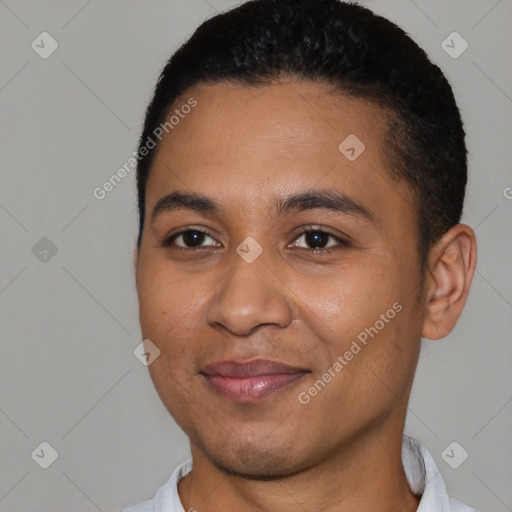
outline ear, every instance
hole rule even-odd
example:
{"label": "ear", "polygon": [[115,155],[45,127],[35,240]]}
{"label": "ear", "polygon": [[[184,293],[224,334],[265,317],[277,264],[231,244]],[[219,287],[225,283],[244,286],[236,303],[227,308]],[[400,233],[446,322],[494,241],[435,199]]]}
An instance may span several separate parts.
{"label": "ear", "polygon": [[466,302],[476,265],[476,237],[474,232],[468,225],[458,224],[449,230],[431,249],[428,260],[428,275],[426,281],[426,308],[422,336],[431,340],[435,340],[445,337],[453,330]]}

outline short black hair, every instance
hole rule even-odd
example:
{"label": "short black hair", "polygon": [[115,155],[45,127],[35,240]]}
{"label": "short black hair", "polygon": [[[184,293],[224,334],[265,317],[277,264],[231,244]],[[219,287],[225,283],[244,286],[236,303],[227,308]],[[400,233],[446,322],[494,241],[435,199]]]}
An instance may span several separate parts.
{"label": "short black hair", "polygon": [[141,158],[140,151],[157,127],[162,124],[174,103],[187,89],[195,85],[225,82],[254,87],[278,83],[284,79],[311,80],[332,86],[335,91],[346,96],[365,99],[378,105],[390,114],[386,136],[383,145],[388,174],[393,180],[404,179],[413,190],[418,221],[418,249],[420,264],[423,269],[431,245],[461,220],[467,177],[467,154],[463,124],[451,87],[439,67],[431,62],[424,51],[400,28],[390,21],[355,3],[332,0],[250,0],[230,10],[212,17],[201,24],[190,38],[172,56],[163,69],[146,112],[143,132],[140,138],[137,171],[139,222],[138,248],[141,243],[145,213],[145,189],[157,146],[152,148]]}

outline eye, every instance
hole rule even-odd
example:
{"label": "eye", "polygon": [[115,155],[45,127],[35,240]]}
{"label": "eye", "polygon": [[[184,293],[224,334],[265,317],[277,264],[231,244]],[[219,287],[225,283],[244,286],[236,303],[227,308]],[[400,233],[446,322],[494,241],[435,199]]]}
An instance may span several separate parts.
{"label": "eye", "polygon": [[[221,247],[220,243],[216,242],[210,233],[202,229],[188,228],[172,235],[164,240],[160,246],[170,248],[175,248],[181,250],[192,250],[210,246]],[[292,245],[302,249],[308,249],[313,253],[330,253],[332,248],[337,248],[349,246],[347,242],[335,235],[326,231],[320,227],[303,228],[299,237],[295,239],[295,243],[303,237],[306,244],[316,246],[312,248],[308,247],[300,247],[296,243]],[[214,240],[215,244],[202,245],[207,238]],[[328,245],[329,239],[331,239],[336,243]]]}
{"label": "eye", "polygon": [[[188,228],[172,235],[164,240],[162,243],[162,247],[174,247],[186,250],[189,249],[201,248],[201,245],[207,237],[213,240],[212,236],[206,231],[193,228]],[[217,242],[216,247],[221,246]],[[176,243],[176,241],[180,241],[180,243]]]}
{"label": "eye", "polygon": [[[330,233],[319,227],[314,228],[303,228],[300,236],[295,241],[302,239],[303,237],[306,244],[309,245],[318,246],[311,249],[308,247],[298,247],[301,248],[310,249],[311,252],[316,253],[330,253],[332,248],[347,247],[349,244],[334,234]],[[330,238],[338,242],[331,245],[327,245]],[[296,243],[294,246],[297,247]]]}

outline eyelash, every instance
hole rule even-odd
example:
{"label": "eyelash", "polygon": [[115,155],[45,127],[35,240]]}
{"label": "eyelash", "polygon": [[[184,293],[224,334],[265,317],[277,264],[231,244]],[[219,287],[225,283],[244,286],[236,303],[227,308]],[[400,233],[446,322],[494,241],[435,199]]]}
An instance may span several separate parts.
{"label": "eyelash", "polygon": [[[295,240],[296,241],[305,234],[312,233],[312,232],[327,236],[336,240],[340,244],[336,247],[322,248],[310,249],[298,248],[304,250],[309,250],[310,253],[331,253],[333,249],[338,249],[349,246],[349,243],[335,235],[329,232],[324,230],[320,227],[313,227],[307,228],[303,227]],[[207,230],[190,227],[174,234],[167,238],[162,242],[161,247],[184,251],[198,251],[205,248],[201,247],[189,248],[177,246],[174,245],[174,240],[178,237],[189,232],[195,232],[205,234],[210,237],[214,238],[212,234]]]}

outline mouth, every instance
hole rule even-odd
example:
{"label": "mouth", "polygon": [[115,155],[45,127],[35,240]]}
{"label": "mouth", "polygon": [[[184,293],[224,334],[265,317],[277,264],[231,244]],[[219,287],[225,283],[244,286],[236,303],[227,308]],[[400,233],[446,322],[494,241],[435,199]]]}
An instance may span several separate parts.
{"label": "mouth", "polygon": [[246,362],[228,361],[220,361],[206,366],[200,373],[214,391],[238,403],[249,403],[257,401],[292,384],[311,371],[295,367],[276,361],[265,359],[258,359]]}

